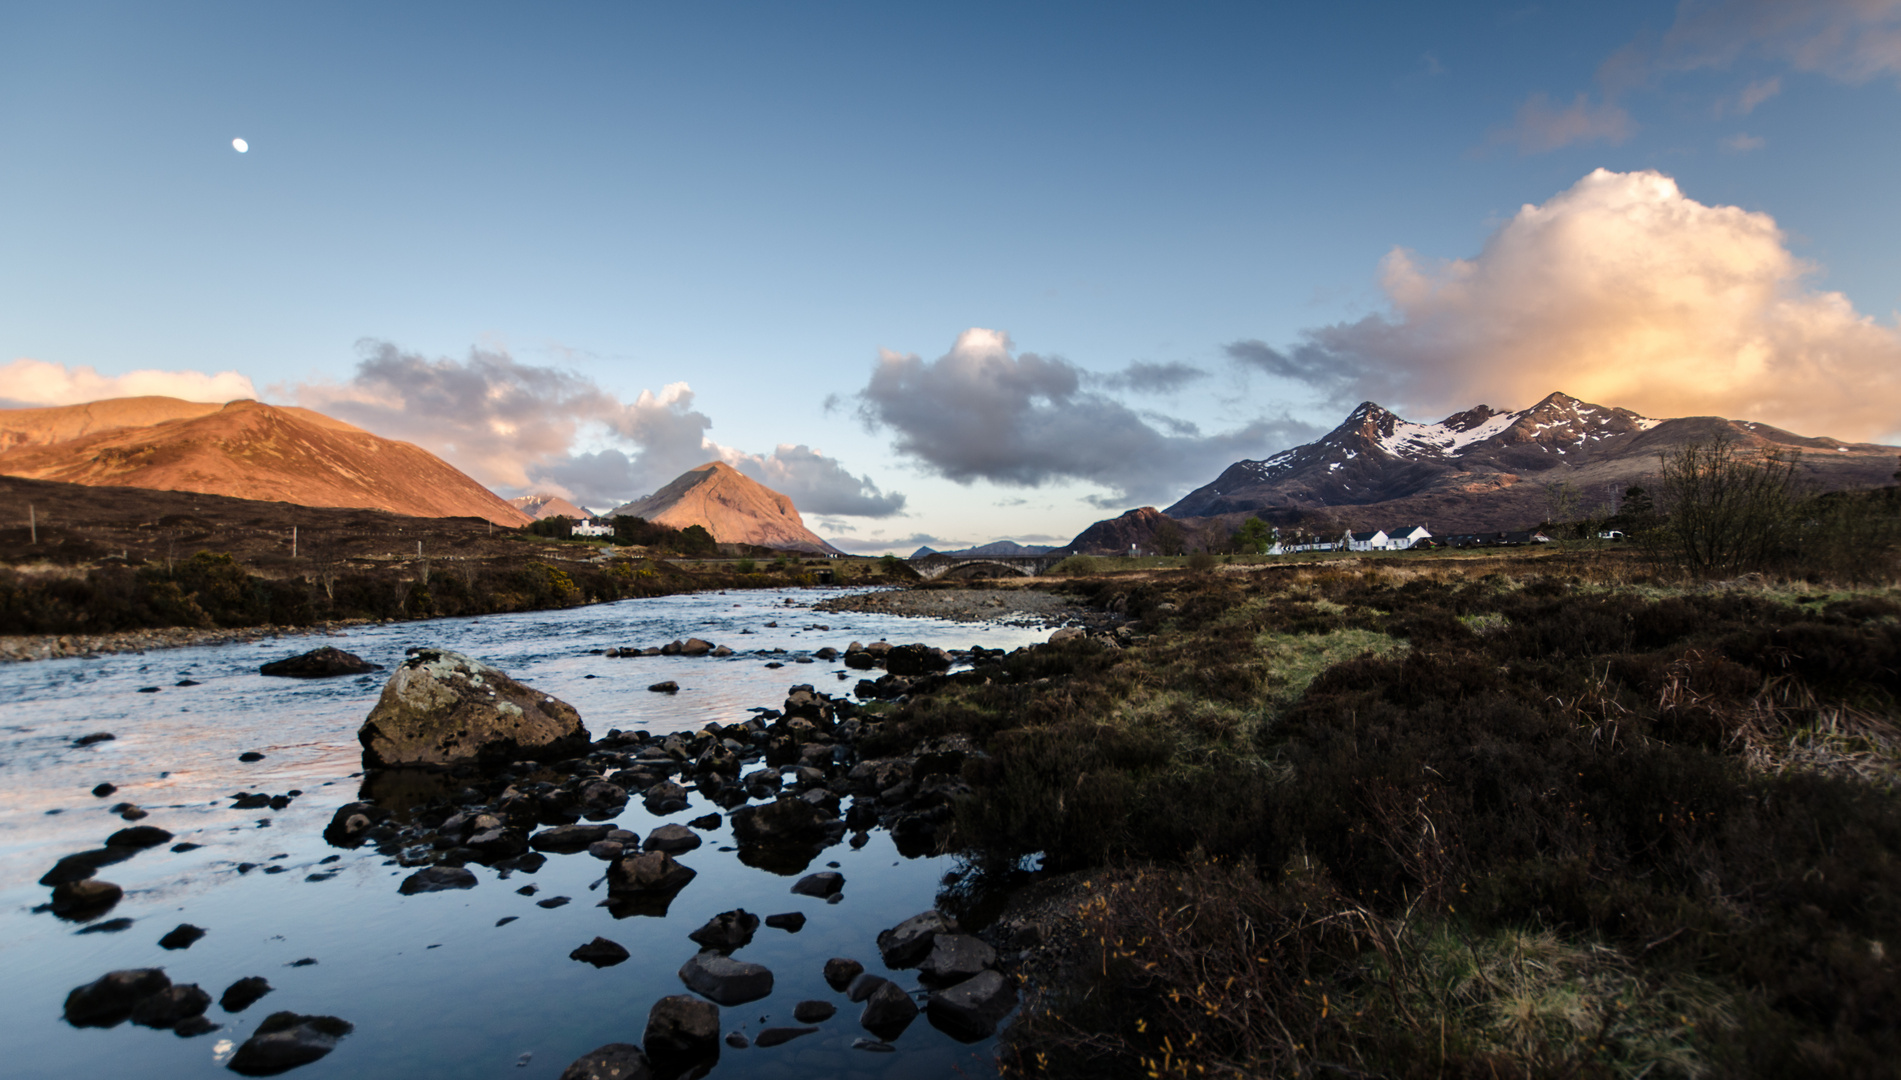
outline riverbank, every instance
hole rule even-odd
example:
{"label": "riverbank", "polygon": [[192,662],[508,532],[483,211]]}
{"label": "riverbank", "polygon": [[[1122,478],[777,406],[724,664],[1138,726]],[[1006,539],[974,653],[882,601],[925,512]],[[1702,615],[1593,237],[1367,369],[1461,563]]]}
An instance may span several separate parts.
{"label": "riverbank", "polygon": [[1070,597],[1027,584],[1019,587],[912,587],[829,598],[814,606],[817,611],[847,612],[852,611],[968,622],[997,622],[1014,626],[1103,628],[1113,624],[1113,616]]}
{"label": "riverbank", "polygon": [[268,626],[232,629],[168,628],[127,631],[103,634],[27,635],[0,636],[0,663],[67,658],[78,658],[119,653],[141,653],[153,650],[247,642],[286,637],[296,638],[331,635],[348,625],[359,625],[367,620],[354,620],[311,627],[286,627]]}

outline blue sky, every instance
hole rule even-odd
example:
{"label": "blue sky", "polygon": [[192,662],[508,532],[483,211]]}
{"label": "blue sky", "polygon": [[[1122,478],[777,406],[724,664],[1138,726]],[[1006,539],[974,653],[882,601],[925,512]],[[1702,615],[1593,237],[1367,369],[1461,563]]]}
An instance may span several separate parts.
{"label": "blue sky", "polygon": [[1363,396],[1427,421],[1479,402],[1516,409],[1555,389],[1657,415],[1721,412],[1820,434],[1891,441],[1901,434],[1901,258],[1901,0],[1790,4],[1716,0],[1693,4],[961,5],[6,4],[0,26],[0,401],[23,406],[147,392],[305,404],[438,452],[506,495],[557,487],[596,507],[645,493],[689,466],[719,455],[793,495],[816,530],[865,550],[1072,535],[1093,520],[1142,503],[1166,505],[1240,457],[1262,457],[1332,426]]}

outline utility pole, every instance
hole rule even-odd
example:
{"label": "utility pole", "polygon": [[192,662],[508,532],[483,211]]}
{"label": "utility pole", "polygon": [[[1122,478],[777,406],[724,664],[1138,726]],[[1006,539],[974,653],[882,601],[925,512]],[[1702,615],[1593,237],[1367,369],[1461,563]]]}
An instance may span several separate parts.
{"label": "utility pole", "polygon": [[31,539],[32,544],[37,545],[37,530],[36,509],[33,504],[29,504],[29,519]]}
{"label": "utility pole", "polygon": [[298,542],[297,527],[293,525],[292,536],[292,554],[294,560],[297,556]]}

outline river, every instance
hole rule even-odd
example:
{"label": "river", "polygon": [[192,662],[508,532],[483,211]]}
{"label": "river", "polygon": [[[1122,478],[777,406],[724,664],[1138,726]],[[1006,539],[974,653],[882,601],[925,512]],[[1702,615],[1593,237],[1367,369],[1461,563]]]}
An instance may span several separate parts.
{"label": "river", "polygon": [[[320,835],[335,809],[359,794],[357,733],[387,675],[307,681],[261,677],[258,665],[328,643],[393,669],[410,645],[461,650],[575,706],[596,739],[614,728],[662,733],[748,719],[754,706],[778,707],[794,683],[844,695],[861,675],[809,655],[856,640],[1010,649],[1047,638],[1047,629],[809,610],[833,588],[678,595],[551,612],[365,626],[337,634],[0,666],[0,1073],[10,1076],[211,1077],[264,1017],[277,1010],[339,1016],[356,1027],[328,1057],[293,1072],[300,1077],[557,1077],[572,1060],[606,1042],[639,1043],[652,1002],[685,991],[675,971],[697,950],[685,935],[724,910],[807,915],[799,933],[763,928],[737,958],[767,965],[777,978],[770,998],[720,1011],[725,1032],[789,1025],[799,1000],[828,1000],[840,1010],[815,1033],[772,1048],[725,1049],[713,1075],[722,1078],[994,1076],[993,1043],[959,1044],[918,1018],[886,1053],[855,1049],[858,1009],[821,979],[827,957],[850,957],[912,989],[916,973],[885,971],[872,940],[878,930],[932,907],[952,858],[903,858],[880,830],[862,847],[832,846],[812,869],[834,865],[847,879],[842,903],[790,894],[791,879],[741,865],[724,823],[681,860],[699,873],[663,918],[614,918],[599,902],[604,864],[584,854],[555,856],[533,876],[470,865],[482,880],[475,889],[401,897],[396,886],[407,873],[370,849],[333,850]],[[192,1039],[127,1023],[106,1029],[69,1027],[60,1010],[69,990],[114,969],[162,966],[175,983],[197,983],[216,998],[237,978],[261,975],[275,990],[243,1012],[209,1009],[221,1029]],[[134,802],[176,839],[98,873],[127,892],[114,909],[86,924],[39,911],[50,891],[35,882],[60,856],[92,848],[125,824],[109,807]],[[692,635],[734,648],[733,658],[607,658],[592,650],[657,645]],[[694,794],[690,809],[656,819],[633,799],[617,824],[640,833],[719,810]],[[630,961],[598,970],[567,955],[598,934],[628,948]],[[283,810],[231,810],[232,794],[301,792]],[[157,941],[183,922],[208,931],[187,949],[165,950]],[[673,696],[646,691],[662,679],[680,684]],[[95,732],[114,738],[77,746]]]}

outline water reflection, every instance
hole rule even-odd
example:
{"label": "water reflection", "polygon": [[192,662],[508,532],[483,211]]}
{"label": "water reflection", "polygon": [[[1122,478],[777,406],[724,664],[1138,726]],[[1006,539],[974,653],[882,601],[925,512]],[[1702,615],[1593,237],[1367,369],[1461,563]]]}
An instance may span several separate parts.
{"label": "water reflection", "polygon": [[[894,1055],[855,1049],[858,1010],[821,978],[827,957],[854,957],[880,972],[873,934],[931,906],[946,860],[904,857],[881,832],[791,861],[742,857],[724,820],[682,861],[699,873],[659,911],[620,920],[604,906],[603,863],[584,853],[555,855],[535,873],[471,865],[477,888],[402,897],[396,887],[408,872],[367,848],[340,853],[321,839],[333,811],[362,795],[402,812],[442,795],[439,786],[359,790],[357,728],[380,691],[383,676],[307,682],[262,678],[257,665],[328,643],[392,668],[409,645],[441,646],[474,655],[576,706],[595,737],[613,729],[670,732],[747,719],[754,707],[779,704],[793,681],[844,694],[858,675],[828,662],[804,663],[819,649],[882,639],[1007,649],[1046,636],[1040,631],[804,610],[813,592],[673,597],[564,612],[365,627],[337,635],[0,667],[0,952],[11,986],[0,1002],[0,1050],[17,1076],[83,1071],[158,1077],[208,1075],[272,1008],[343,1017],[356,1026],[335,1053],[296,1075],[463,1076],[489,1073],[555,1077],[573,1059],[605,1042],[639,1042],[649,1006],[683,989],[675,972],[696,948],[684,935],[725,910],[806,916],[799,930],[765,929],[744,954],[778,976],[771,998],[724,1012],[723,1027],[751,1032],[791,1024],[792,1005],[806,999],[836,1002],[839,1014],[784,1046],[725,1051],[717,1075],[774,1077],[984,1075],[988,1044],[965,1047],[923,1024],[904,1034]],[[241,977],[265,977],[275,989],[267,1007],[235,1014],[211,1007],[219,1032],[192,1040],[127,1025],[80,1031],[57,1020],[66,992],[111,970],[163,966],[174,983],[196,983],[214,996]],[[99,874],[124,888],[124,899],[80,926],[32,912],[49,894],[37,881],[61,856],[94,849],[126,823],[108,809],[134,803],[176,841],[138,852]],[[650,646],[693,635],[743,650],[731,658],[607,658],[590,650]],[[720,810],[690,789],[683,809],[657,816],[636,800],[610,822],[639,833]],[[788,878],[821,857],[849,880],[841,903],[790,894]],[[567,956],[598,935],[627,947],[630,961],[601,970]],[[185,949],[164,950],[158,940],[184,921],[208,931]],[[682,686],[678,695],[648,694],[646,685],[671,678]],[[242,808],[238,794],[267,796],[266,806]],[[115,738],[78,747],[79,737],[101,731]],[[917,983],[907,972],[885,972],[908,989]]]}

